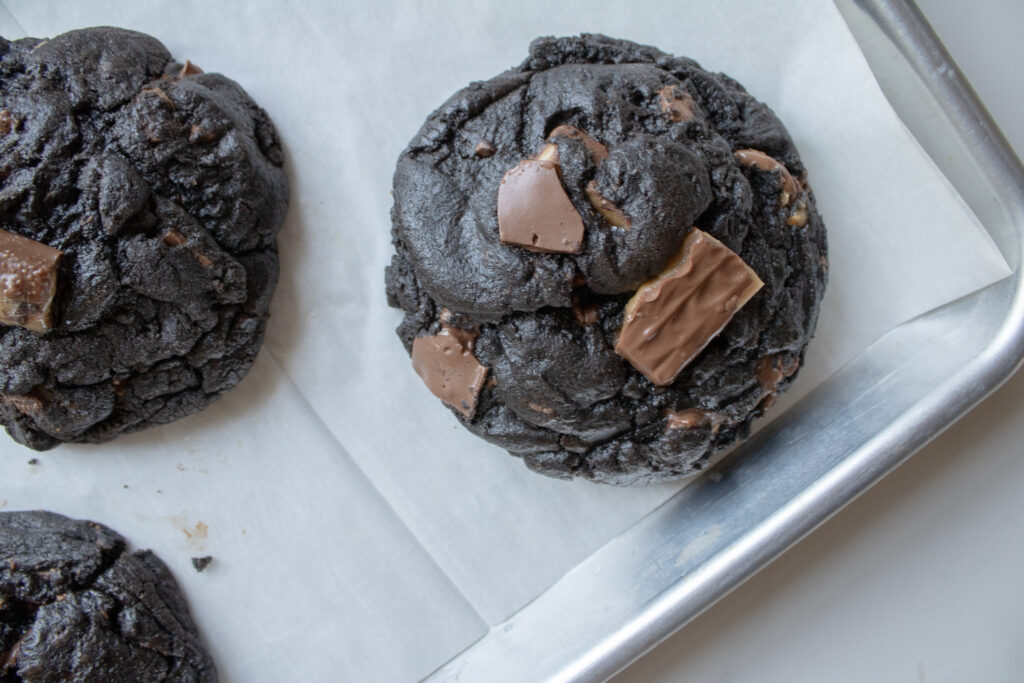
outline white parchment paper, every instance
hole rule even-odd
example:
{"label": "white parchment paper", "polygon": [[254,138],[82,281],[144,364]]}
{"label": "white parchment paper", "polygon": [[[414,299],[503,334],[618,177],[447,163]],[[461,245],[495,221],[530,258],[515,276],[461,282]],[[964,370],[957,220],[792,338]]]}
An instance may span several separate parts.
{"label": "white parchment paper", "polygon": [[[430,111],[466,82],[487,78],[524,59],[529,41],[539,35],[600,32],[658,46],[733,76],[780,115],[798,144],[829,230],[831,279],[816,337],[794,392],[804,394],[895,325],[1000,279],[1010,272],[988,237],[889,108],[837,11],[825,2],[475,2],[202,2],[198,0],[57,2],[1,0],[0,34],[46,36],[81,26],[109,24],[145,31],[161,39],[176,57],[235,78],[272,115],[285,145],[293,202],[281,241],[282,275],[264,350],[243,386],[199,416],[99,447],[64,446],[27,465],[34,453],[0,439],[0,508],[43,508],[107,523],[168,561],[187,593],[194,614],[226,681],[331,680],[408,680],[422,677],[531,599],[594,550],[672,495],[682,483],[630,490],[555,481],[530,473],[516,459],[468,434],[420,383],[393,331],[401,316],[386,306],[382,271],[390,259],[390,182],[394,161]],[[188,557],[211,554],[215,562],[201,575],[192,571]]]}

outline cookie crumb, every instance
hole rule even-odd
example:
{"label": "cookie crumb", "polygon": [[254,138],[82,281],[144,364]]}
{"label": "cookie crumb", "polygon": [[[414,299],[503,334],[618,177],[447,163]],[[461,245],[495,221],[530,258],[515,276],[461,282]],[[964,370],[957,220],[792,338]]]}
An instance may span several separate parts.
{"label": "cookie crumb", "polygon": [[202,556],[200,557],[192,557],[191,562],[196,572],[199,573],[203,572],[209,565],[212,561],[212,556]]}
{"label": "cookie crumb", "polygon": [[27,461],[27,465],[34,466],[39,465],[40,462],[38,458],[32,458]]}

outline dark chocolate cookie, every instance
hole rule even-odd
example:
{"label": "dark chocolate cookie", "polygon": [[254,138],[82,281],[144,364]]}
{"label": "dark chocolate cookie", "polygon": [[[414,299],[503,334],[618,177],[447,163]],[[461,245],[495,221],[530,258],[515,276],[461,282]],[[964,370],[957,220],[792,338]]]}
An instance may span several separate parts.
{"label": "dark chocolate cookie", "polygon": [[149,551],[128,552],[124,537],[97,523],[70,519],[48,511],[0,512],[0,679],[3,683],[65,681],[85,682],[136,681],[216,682],[216,668],[203,647],[177,585],[164,563]]}
{"label": "dark chocolate cookie", "polygon": [[692,60],[670,56],[654,48],[596,35],[536,39],[521,66],[459,91],[430,116],[398,161],[394,178],[393,237],[396,252],[385,276],[389,302],[406,313],[397,333],[411,353],[415,369],[470,430],[522,457],[530,468],[555,477],[580,476],[608,483],[644,483],[680,477],[702,469],[712,454],[747,436],[751,422],[793,381],[814,328],[827,277],[826,236],[804,168],[789,135],[772,111],[726,75],[709,73]]}
{"label": "dark chocolate cookie", "polygon": [[161,42],[143,34],[110,27],[73,31],[50,39],[0,40],[0,421],[18,442],[42,450],[64,441],[97,442],[194,413],[239,382],[252,364],[262,340],[278,267],[276,237],[286,213],[288,194],[281,147],[270,119],[233,80],[173,61]]}

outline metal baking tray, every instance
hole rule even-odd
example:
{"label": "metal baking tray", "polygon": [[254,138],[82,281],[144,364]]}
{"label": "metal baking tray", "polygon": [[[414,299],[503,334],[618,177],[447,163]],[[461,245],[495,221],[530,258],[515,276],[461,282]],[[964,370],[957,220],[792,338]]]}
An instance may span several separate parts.
{"label": "metal baking tray", "polygon": [[982,221],[1013,270],[1012,277],[897,327],[773,423],[655,511],[589,557],[525,607],[431,674],[430,681],[591,681],[612,676],[701,613],[832,516],[979,403],[1013,374],[1024,356],[1024,274],[1021,269],[1024,228],[1024,169],[923,16],[910,0],[835,0],[893,107]]}

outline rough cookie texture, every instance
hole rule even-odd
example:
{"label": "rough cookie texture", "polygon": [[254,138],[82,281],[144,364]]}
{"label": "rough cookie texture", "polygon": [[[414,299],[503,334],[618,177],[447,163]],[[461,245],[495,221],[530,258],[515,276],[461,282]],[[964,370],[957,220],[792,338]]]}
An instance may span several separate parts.
{"label": "rough cookie texture", "polygon": [[0,683],[144,681],[211,682],[218,680],[215,666],[203,647],[176,583],[165,564],[149,551],[127,552],[125,539],[105,526],[43,511],[0,512]]}
{"label": "rough cookie texture", "polygon": [[[815,325],[827,277],[826,235],[802,164],[789,135],[772,111],[726,75],[709,73],[692,60],[670,56],[654,48],[596,35],[535,40],[524,63],[490,80],[469,85],[433,112],[398,161],[394,178],[393,237],[396,252],[385,276],[389,302],[405,312],[397,333],[408,349],[417,337],[437,334],[443,323],[476,333],[475,357],[491,371],[471,416],[455,413],[470,430],[518,455],[534,470],[561,478],[578,476],[609,483],[643,483],[675,478],[701,470],[712,454],[747,436],[751,423],[793,379]],[[658,387],[614,352],[626,302],[641,284],[660,273],[694,226],[711,235],[741,257],[765,284],[669,386]],[[538,154],[546,143],[556,144],[562,183],[586,228],[580,253],[541,253],[500,242],[495,203],[504,173]],[[799,187],[786,193],[780,168],[743,162],[734,152],[756,149],[779,163]],[[579,133],[551,136],[558,126],[573,126]]]}
{"label": "rough cookie texture", "polygon": [[0,40],[0,228],[62,251],[50,329],[39,333],[14,324],[0,326],[0,421],[18,442],[42,450],[64,441],[97,442],[194,413],[240,381],[253,362],[262,339],[278,268],[276,238],[289,200],[281,147],[270,119],[234,81],[173,60],[160,41],[139,33],[109,27],[69,32],[51,39]]}

